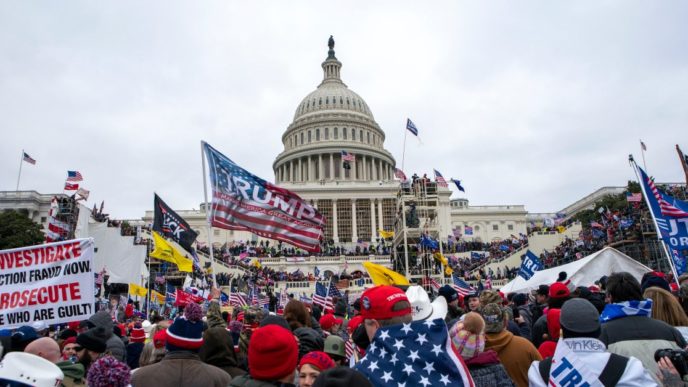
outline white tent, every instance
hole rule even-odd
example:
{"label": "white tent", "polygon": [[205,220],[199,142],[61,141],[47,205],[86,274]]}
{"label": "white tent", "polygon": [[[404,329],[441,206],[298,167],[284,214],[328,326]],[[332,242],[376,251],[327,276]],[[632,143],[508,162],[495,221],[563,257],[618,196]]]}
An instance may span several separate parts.
{"label": "white tent", "polygon": [[544,270],[538,271],[527,281],[519,276],[505,285],[499,290],[505,293],[526,292],[535,289],[540,285],[544,284],[548,285],[556,281],[559,273],[563,271],[567,273],[568,277],[575,286],[589,286],[594,284],[594,282],[604,275],[609,275],[614,272],[626,271],[636,277],[639,281],[644,273],[651,271],[649,268],[628,256],[611,247],[607,247],[603,249],[579,260],[563,265]]}

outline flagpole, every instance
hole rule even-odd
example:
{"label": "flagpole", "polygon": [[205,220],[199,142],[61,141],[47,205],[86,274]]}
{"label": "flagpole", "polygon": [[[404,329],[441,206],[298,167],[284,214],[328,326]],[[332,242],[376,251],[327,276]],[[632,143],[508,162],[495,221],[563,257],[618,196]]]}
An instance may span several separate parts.
{"label": "flagpole", "polygon": [[16,191],[19,191],[19,186],[21,174],[22,169],[23,161],[24,150],[22,148],[22,154],[20,158],[20,164],[19,171],[16,188]]}
{"label": "flagpole", "polygon": [[204,141],[201,141],[202,159],[203,181],[203,185],[205,205],[206,216],[207,226],[207,239],[209,247],[209,257],[211,262],[211,266],[213,282],[213,286],[218,286],[216,279],[216,273],[214,261],[213,249],[213,245],[211,240],[212,226],[210,220],[210,211],[208,207],[207,183],[206,178],[206,161],[205,156]]}
{"label": "flagpole", "polygon": [[408,129],[405,129],[404,132],[405,133],[404,138],[403,148],[402,155],[402,166],[401,170],[403,171],[404,170],[405,152],[405,148],[407,135]]}
{"label": "flagpole", "polygon": [[[151,285],[151,258],[148,254],[148,271],[149,271],[147,295],[147,317],[150,318],[150,305]],[[150,245],[151,241],[150,238],[147,245],[148,249],[148,252],[150,252]]]}
{"label": "flagpole", "polygon": [[661,231],[658,225],[655,214],[649,201],[648,193],[646,192],[644,184],[638,173],[636,162],[632,159],[631,155],[631,160],[630,160],[634,167],[633,169],[640,184],[641,189],[645,198],[646,204],[648,206],[653,222],[655,226],[657,237],[663,247],[665,253],[667,257],[672,273],[674,277],[674,281],[678,284],[678,275],[671,256],[661,236]]}
{"label": "flagpole", "polygon": [[649,173],[646,165],[645,156],[645,147],[643,142],[641,141],[643,140],[638,140],[640,141],[641,149],[641,154],[642,156],[644,169],[646,173]]}

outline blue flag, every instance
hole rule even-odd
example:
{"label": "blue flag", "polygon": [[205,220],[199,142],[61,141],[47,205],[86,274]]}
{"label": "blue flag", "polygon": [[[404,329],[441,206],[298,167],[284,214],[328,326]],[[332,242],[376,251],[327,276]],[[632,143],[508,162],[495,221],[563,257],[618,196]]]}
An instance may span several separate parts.
{"label": "blue flag", "polygon": [[464,186],[463,188],[460,180],[455,179],[451,179],[451,180],[457,187],[460,191],[465,192]]}
{"label": "blue flag", "polygon": [[424,234],[422,234],[420,238],[420,242],[421,246],[426,247],[432,249],[438,249],[439,247],[438,242],[430,237]]}
{"label": "blue flag", "polygon": [[522,262],[518,275],[522,277],[526,280],[528,280],[533,276],[535,272],[541,270],[544,266],[537,256],[529,250],[528,250]]}
{"label": "blue flag", "polygon": [[659,236],[667,246],[678,276],[686,272],[686,259],[683,251],[688,249],[688,203],[676,199],[662,192],[656,187],[654,183],[638,165],[637,167],[641,181],[641,187],[658,229]]}

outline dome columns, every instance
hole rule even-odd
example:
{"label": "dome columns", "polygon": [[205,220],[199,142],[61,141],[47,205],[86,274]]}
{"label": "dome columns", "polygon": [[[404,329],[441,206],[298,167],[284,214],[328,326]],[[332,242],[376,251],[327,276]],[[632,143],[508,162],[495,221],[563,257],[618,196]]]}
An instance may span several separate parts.
{"label": "dome columns", "polygon": [[276,166],[275,173],[279,183],[284,182],[310,182],[342,180],[347,181],[386,181],[392,179],[392,164],[378,157],[367,155],[356,155],[355,161],[351,163],[351,169],[343,170],[340,153],[319,153],[294,158],[283,162]]}

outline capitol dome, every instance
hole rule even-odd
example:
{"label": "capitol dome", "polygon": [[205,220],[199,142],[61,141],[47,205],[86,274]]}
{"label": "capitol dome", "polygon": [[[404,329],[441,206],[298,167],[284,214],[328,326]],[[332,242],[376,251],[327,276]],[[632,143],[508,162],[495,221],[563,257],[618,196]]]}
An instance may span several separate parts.
{"label": "capitol dome", "polygon": [[[284,149],[277,157],[273,165],[277,183],[304,184],[310,182],[347,181],[364,182],[393,180],[395,161],[392,155],[383,148],[385,134],[375,120],[371,110],[363,98],[347,87],[340,77],[342,63],[335,57],[334,40],[330,37],[328,56],[322,64],[323,80],[317,88],[306,96],[297,106],[292,123],[288,127],[282,137]],[[347,164],[350,168],[344,168],[343,151],[355,159]]]}

